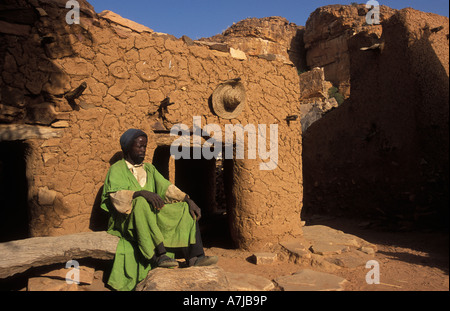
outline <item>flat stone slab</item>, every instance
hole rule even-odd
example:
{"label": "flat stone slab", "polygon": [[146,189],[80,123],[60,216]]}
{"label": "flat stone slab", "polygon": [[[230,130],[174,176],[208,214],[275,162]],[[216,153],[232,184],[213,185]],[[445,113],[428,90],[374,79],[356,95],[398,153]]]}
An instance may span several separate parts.
{"label": "flat stone slab", "polygon": [[[61,269],[56,269],[40,275],[40,277],[44,277],[48,278],[57,279],[65,281],[68,276],[69,280],[74,278],[74,274],[70,272],[72,272],[74,268],[65,268]],[[94,276],[95,270],[96,269],[84,266],[79,266],[78,269],[78,282],[81,284],[92,284],[94,280]]]}
{"label": "flat stone slab", "polygon": [[275,286],[273,282],[263,277],[256,275],[245,273],[235,273],[227,272],[226,275],[230,282],[233,291],[270,291],[275,289]]}
{"label": "flat stone slab", "polygon": [[226,272],[218,266],[213,265],[211,266],[168,269],[164,268],[158,268],[151,270],[145,279],[136,286],[136,291],[269,291],[275,289],[275,284],[271,281],[261,276],[245,273],[238,273]]}
{"label": "flat stone slab", "polygon": [[309,249],[312,253],[324,256],[339,254],[349,251],[349,247],[345,245],[335,244],[334,244],[330,242],[320,241],[316,241]]}
{"label": "flat stone slab", "polygon": [[68,284],[65,280],[61,280],[45,277],[36,277],[28,279],[27,291],[78,291],[78,285],[75,283]]}
{"label": "flat stone slab", "polygon": [[177,268],[173,269],[161,268],[157,268],[150,271],[145,279],[136,286],[136,291],[227,291],[232,289],[225,271],[216,265],[201,267]]}
{"label": "flat stone slab", "polygon": [[343,285],[346,281],[344,278],[334,275],[326,273],[314,271],[309,269],[303,269],[291,275],[280,277],[274,280],[282,290],[287,291],[339,291],[343,290]]}
{"label": "flat stone slab", "polygon": [[99,16],[110,21],[135,31],[139,33],[146,32],[151,33],[154,31],[153,30],[145,26],[128,19],[124,18],[116,13],[113,12],[108,10],[106,10],[101,12],[97,15]]}
{"label": "flat stone slab", "polygon": [[119,238],[104,231],[98,232],[89,232],[53,237],[37,237],[7,242],[0,243],[0,279],[9,277],[18,273],[22,273],[31,268],[60,263],[65,263],[70,260],[76,260],[82,258],[92,258],[106,260],[111,260],[114,258],[117,245]]}
{"label": "flat stone slab", "polygon": [[361,266],[365,266],[366,262],[374,258],[372,255],[369,255],[362,252],[358,250],[355,250],[351,252],[348,252],[336,255],[325,258],[325,260],[331,263],[341,267],[348,268],[355,268]]}
{"label": "flat stone slab", "polygon": [[311,254],[308,250],[303,244],[303,242],[299,240],[292,240],[290,241],[280,242],[280,245],[285,249],[292,255],[297,258],[302,259],[307,259],[311,258]]}
{"label": "flat stone slab", "polygon": [[315,225],[311,226],[303,226],[303,238],[312,244],[312,246],[321,244],[325,243],[333,245],[339,245],[346,246],[354,248],[358,248],[367,247],[372,248],[376,253],[376,246],[368,242],[363,239],[351,234],[344,233],[343,231],[337,230],[326,226],[320,225]]}

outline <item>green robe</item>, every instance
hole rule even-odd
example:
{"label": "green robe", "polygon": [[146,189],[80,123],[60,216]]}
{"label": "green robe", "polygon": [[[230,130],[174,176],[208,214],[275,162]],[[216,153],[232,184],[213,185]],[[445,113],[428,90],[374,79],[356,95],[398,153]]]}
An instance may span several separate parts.
{"label": "green robe", "polygon": [[[147,190],[156,193],[164,200],[167,189],[171,183],[162,176],[151,163],[144,163],[144,167],[147,173],[147,181],[144,187],[140,186],[137,180],[128,168],[124,158],[111,166],[106,177],[102,195],[101,208],[110,213],[110,217],[107,232],[121,238],[118,243],[111,273],[107,284],[117,290],[133,290],[139,282],[143,280],[151,269],[150,260],[153,256],[155,247],[162,242],[167,248],[185,247],[195,243],[195,221],[190,214],[188,204],[184,202],[166,204],[159,212],[155,212],[148,202],[142,197],[135,198],[132,203],[133,209],[129,215],[119,213],[115,209],[110,200],[109,194],[122,190],[130,190],[134,191]],[[166,254],[173,258],[174,254],[169,252]]]}

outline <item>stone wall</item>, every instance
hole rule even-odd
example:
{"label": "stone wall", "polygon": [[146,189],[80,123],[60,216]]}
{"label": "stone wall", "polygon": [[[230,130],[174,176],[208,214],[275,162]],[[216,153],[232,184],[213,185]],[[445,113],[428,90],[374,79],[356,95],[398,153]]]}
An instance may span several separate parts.
{"label": "stone wall", "polygon": [[[304,196],[304,212],[371,217],[397,229],[415,226],[433,228],[448,227],[448,151],[449,45],[448,41],[449,25],[448,18],[411,9],[403,9],[381,23],[382,34],[379,38],[367,32],[358,33],[347,41],[350,63],[351,94],[347,101],[310,126],[303,136]],[[371,46],[375,43],[381,44],[378,48],[371,50],[360,49]]]}
{"label": "stone wall", "polygon": [[[259,170],[260,160],[234,160],[229,171],[232,181],[228,199],[232,235],[237,246],[245,248],[266,247],[280,239],[301,234],[300,215],[302,203],[301,129],[299,121],[286,123],[286,116],[298,113],[299,79],[295,66],[248,55],[245,60],[234,58],[229,52],[218,51],[188,40],[154,32],[150,29],[122,18],[111,12],[96,13],[88,3],[81,1],[81,23],[69,25],[65,22],[65,1],[17,1],[9,1],[9,5],[28,9],[35,18],[24,25],[14,20],[0,21],[4,27],[0,29],[1,107],[0,127],[2,140],[24,140],[30,148],[27,158],[30,236],[53,236],[88,231],[96,227],[100,191],[108,168],[120,155],[119,136],[130,127],[140,128],[149,134],[149,143],[146,161],[152,162],[157,146],[168,146],[174,138],[164,134],[154,134],[151,127],[156,123],[168,130],[176,123],[183,123],[191,127],[194,116],[200,116],[203,124],[219,124],[224,132],[224,124],[278,124],[278,166],[273,170]],[[215,115],[210,108],[210,97],[217,85],[226,80],[240,77],[246,89],[247,102],[244,112],[235,119],[225,120]],[[162,116],[157,110],[167,96],[173,103]],[[168,177],[176,184],[173,161],[169,160]]]}

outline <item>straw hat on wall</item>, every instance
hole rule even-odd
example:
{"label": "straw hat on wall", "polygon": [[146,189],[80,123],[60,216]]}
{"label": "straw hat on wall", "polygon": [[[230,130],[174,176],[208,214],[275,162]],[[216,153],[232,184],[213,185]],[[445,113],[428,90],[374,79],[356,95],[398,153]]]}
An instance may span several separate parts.
{"label": "straw hat on wall", "polygon": [[218,85],[214,91],[212,95],[212,107],[215,113],[219,116],[226,119],[231,119],[235,118],[243,111],[245,107],[246,97],[246,92],[244,87],[239,78],[236,79],[228,80]]}

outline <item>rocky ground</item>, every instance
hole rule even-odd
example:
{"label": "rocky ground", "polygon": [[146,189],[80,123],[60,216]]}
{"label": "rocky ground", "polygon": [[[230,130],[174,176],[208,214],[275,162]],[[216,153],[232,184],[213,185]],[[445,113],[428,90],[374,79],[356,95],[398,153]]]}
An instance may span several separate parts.
{"label": "rocky ground", "polygon": [[[352,220],[334,217],[313,216],[307,219],[304,228],[304,238],[272,247],[271,252],[277,257],[274,261],[270,254],[256,254],[261,262],[255,263],[255,253],[231,248],[228,241],[205,241],[205,250],[207,255],[214,255],[219,257],[218,265],[210,270],[189,271],[182,269],[154,271],[153,280],[140,287],[144,290],[159,289],[177,290],[177,285],[193,286],[198,289],[227,290],[227,286],[232,290],[332,290],[355,291],[449,291],[449,249],[448,232],[409,230],[405,229],[394,231],[374,222]],[[109,291],[105,283],[112,262],[99,260],[80,260],[82,285],[67,285],[64,279],[68,273],[58,265],[32,270],[15,279],[1,284],[1,290],[48,290]],[[366,276],[374,267],[365,268],[368,260],[376,260],[379,264],[380,284],[367,284]],[[213,279],[200,280],[202,274]],[[224,277],[229,280],[230,285],[224,285]],[[193,278],[197,279],[195,284],[190,282]]]}
{"label": "rocky ground", "polygon": [[[329,217],[316,217],[307,222],[307,225],[325,225],[357,236],[375,245],[378,250],[373,257],[380,265],[380,284],[367,284],[365,278],[370,269],[365,268],[365,265],[351,268],[338,268],[330,273],[339,276],[347,280],[341,288],[345,291],[449,291],[449,254],[448,233],[436,232],[423,232],[406,231],[402,232],[386,231],[382,228],[372,227],[370,223]],[[248,260],[252,253],[237,250],[211,247],[206,253],[218,255],[220,259],[218,265],[227,271],[256,274],[272,280],[282,276],[293,274],[303,268],[308,268],[317,271],[330,272],[328,267],[321,266],[317,264],[311,266],[307,259],[305,264],[283,261],[279,261],[265,265],[255,265]]]}

